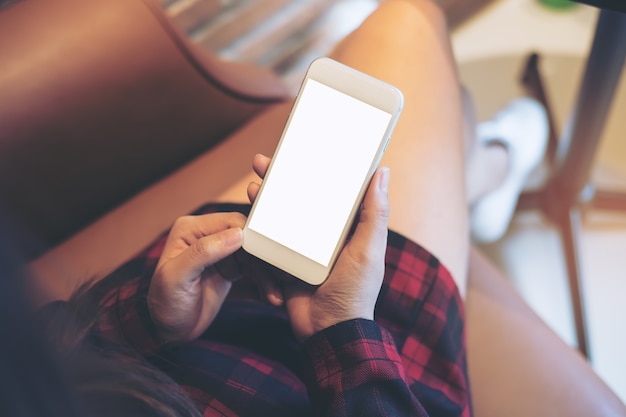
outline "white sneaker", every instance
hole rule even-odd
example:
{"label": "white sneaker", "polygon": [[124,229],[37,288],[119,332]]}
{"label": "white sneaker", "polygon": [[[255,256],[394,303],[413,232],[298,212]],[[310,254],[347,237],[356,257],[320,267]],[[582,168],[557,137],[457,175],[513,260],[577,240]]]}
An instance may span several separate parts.
{"label": "white sneaker", "polygon": [[472,239],[477,242],[484,243],[494,242],[502,237],[506,231],[513,215],[519,196],[529,175],[541,162],[545,154],[549,133],[549,124],[546,112],[543,106],[535,100],[528,98],[521,98],[512,101],[491,120],[479,124],[477,128],[477,140],[483,144],[494,142],[502,143],[507,149],[509,154],[509,171],[507,176],[500,186],[477,201],[470,211],[470,224]]}

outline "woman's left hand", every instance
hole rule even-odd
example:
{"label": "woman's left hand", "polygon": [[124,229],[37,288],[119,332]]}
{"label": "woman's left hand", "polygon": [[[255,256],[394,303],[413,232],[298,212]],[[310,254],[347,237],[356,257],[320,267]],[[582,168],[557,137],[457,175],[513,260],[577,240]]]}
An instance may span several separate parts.
{"label": "woman's left hand", "polygon": [[245,223],[245,216],[239,213],[214,213],[206,215],[181,217],[174,223],[155,271],[148,294],[148,307],[152,318],[163,339],[168,342],[182,342],[195,339],[207,329],[214,319],[231,287],[232,281],[239,277],[226,277],[217,272],[215,264],[239,249],[242,244],[242,229]]}

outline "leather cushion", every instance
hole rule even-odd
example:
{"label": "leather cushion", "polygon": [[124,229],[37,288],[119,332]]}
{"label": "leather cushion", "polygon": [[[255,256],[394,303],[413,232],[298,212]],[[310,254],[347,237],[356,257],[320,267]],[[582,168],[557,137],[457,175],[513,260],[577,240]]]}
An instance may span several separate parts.
{"label": "leather cushion", "polygon": [[29,255],[65,239],[100,216],[209,148],[271,103],[280,102],[288,96],[286,89],[276,77],[261,70],[223,62],[193,46],[177,33],[156,3],[146,0],[31,0],[8,7],[0,15],[0,83],[0,198],[45,245]]}

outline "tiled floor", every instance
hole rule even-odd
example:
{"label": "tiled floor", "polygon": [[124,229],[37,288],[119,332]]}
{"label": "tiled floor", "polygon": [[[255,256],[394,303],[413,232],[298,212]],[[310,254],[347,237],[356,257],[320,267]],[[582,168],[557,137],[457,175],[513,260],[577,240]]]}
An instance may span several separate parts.
{"label": "tiled floor", "polygon": [[[543,69],[547,77],[548,91],[556,110],[559,127],[564,123],[575,95],[584,59],[589,47],[598,10],[583,5],[566,11],[556,11],[545,8],[535,0],[500,0],[453,33],[453,41],[462,79],[474,94],[480,118],[486,118],[509,99],[520,93],[517,80],[523,57],[530,51],[538,51],[543,57]],[[595,212],[585,217],[581,247],[583,269],[585,276],[583,286],[587,305],[593,366],[604,380],[626,401],[626,315],[626,216]],[[484,249],[508,274],[528,301],[555,331],[571,344],[575,341],[568,296],[568,290],[558,233],[536,213],[525,213],[517,216],[503,240]],[[626,80],[622,80],[597,159],[594,175],[595,184],[626,190],[626,123],[623,117],[626,112]],[[529,183],[540,181],[540,174],[536,173],[534,180]]]}

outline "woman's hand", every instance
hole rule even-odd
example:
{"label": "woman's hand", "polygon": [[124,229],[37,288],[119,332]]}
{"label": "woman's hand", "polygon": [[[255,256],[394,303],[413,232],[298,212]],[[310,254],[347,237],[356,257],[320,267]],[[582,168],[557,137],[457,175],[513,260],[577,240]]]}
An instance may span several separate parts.
{"label": "woman's hand", "polygon": [[[275,305],[285,303],[295,335],[303,341],[317,332],[340,322],[358,318],[373,319],[375,304],[384,278],[384,261],[387,239],[387,224],[389,209],[387,190],[390,171],[386,168],[379,168],[375,174],[364,199],[357,226],[353,235],[342,251],[328,279],[320,287],[313,287],[291,278],[283,280],[265,281],[262,284],[268,300]],[[254,159],[253,166],[258,175],[263,179],[270,159],[258,154]],[[258,193],[259,184],[251,183],[247,189],[252,202]]]}
{"label": "woman's hand", "polygon": [[180,217],[173,225],[155,271],[148,294],[148,306],[151,316],[163,339],[168,342],[179,342],[193,340],[202,334],[213,321],[231,286],[231,281],[239,277],[226,277],[218,273],[215,264],[240,248],[242,244],[242,228],[245,223],[245,216],[239,213],[215,213],[206,215]]}

